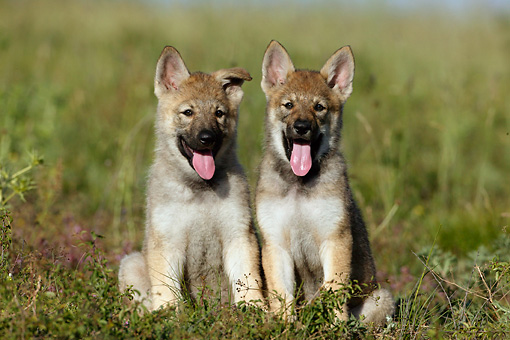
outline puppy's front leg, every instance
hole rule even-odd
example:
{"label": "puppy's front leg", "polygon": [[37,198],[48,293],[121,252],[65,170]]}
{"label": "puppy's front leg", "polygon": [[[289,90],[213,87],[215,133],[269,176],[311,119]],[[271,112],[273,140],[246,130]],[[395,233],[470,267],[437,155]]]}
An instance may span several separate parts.
{"label": "puppy's front leg", "polygon": [[266,239],[262,251],[262,262],[267,284],[269,302],[271,311],[276,312],[283,311],[286,316],[289,314],[289,306],[292,302],[294,298],[293,294],[295,285],[294,264],[290,252],[281,245],[271,240]]}
{"label": "puppy's front leg", "polygon": [[[323,289],[335,291],[342,289],[349,283],[350,275],[352,252],[352,236],[350,232],[345,232],[337,235],[332,235],[323,242],[320,251],[320,256],[324,272],[324,284]],[[346,302],[342,305],[341,310],[336,310],[335,313],[337,318],[342,321],[346,321],[348,317],[347,305]]]}
{"label": "puppy's front leg", "polygon": [[232,240],[225,246],[224,253],[224,257],[225,269],[229,278],[235,302],[244,301],[254,301],[259,300],[256,304],[261,306],[263,300],[262,289],[262,281],[259,268],[260,254],[255,235],[247,232]]}
{"label": "puppy's front leg", "polygon": [[146,255],[149,274],[151,285],[152,310],[155,310],[165,305],[176,305],[182,289],[181,284],[183,277],[183,267],[185,263],[185,240],[175,239],[170,240],[159,235],[153,235],[147,239]]}

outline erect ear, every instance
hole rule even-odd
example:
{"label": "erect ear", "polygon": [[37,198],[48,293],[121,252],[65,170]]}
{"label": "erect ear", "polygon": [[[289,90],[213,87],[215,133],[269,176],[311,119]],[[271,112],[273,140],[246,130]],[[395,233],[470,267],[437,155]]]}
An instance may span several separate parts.
{"label": "erect ear", "polygon": [[329,87],[338,92],[338,93],[344,101],[352,94],[352,83],[354,75],[354,57],[350,46],[345,46],[338,50],[330,57],[321,70],[320,73],[326,80]]}
{"label": "erect ear", "polygon": [[238,106],[242,100],[243,94],[241,87],[245,81],[250,81],[253,79],[250,75],[245,69],[241,68],[230,68],[228,69],[222,69],[212,73],[212,76],[220,82],[227,96],[231,102]]}
{"label": "erect ear", "polygon": [[295,70],[294,66],[285,48],[277,41],[273,40],[268,46],[265,53],[262,66],[262,79],[261,86],[266,95],[270,89],[276,86],[279,86],[285,83],[289,74]]}
{"label": "erect ear", "polygon": [[163,94],[168,92],[177,90],[180,86],[182,82],[190,76],[190,74],[182,58],[177,50],[170,46],[166,46],[163,50],[158,60],[156,69],[155,82],[155,93],[158,98]]}

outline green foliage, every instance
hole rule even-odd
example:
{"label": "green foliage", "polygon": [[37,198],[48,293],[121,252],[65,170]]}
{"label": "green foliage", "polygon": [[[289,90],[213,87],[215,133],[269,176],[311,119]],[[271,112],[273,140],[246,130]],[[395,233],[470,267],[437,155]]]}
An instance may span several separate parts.
{"label": "green foliage", "polygon": [[[420,334],[428,334],[435,337],[442,336],[468,338],[473,337],[487,339],[507,337],[510,333],[510,328],[508,322],[508,309],[510,305],[508,294],[508,280],[510,276],[508,263],[499,261],[498,256],[491,258],[480,255],[484,252],[483,247],[476,251],[476,257],[473,262],[469,259],[458,259],[449,252],[445,252],[439,249],[432,248],[424,255],[418,255],[423,265],[423,274],[410,295],[400,301],[399,318],[402,323],[404,334],[409,334],[411,338],[420,337]],[[506,235],[495,242],[496,253],[503,253],[506,259],[510,256],[508,245],[510,238]]]}
{"label": "green foliage", "polygon": [[27,165],[23,168],[13,173],[8,170],[7,168],[5,159],[0,159],[0,209],[5,209],[9,201],[17,195],[22,201],[25,201],[25,193],[35,188],[35,183],[30,175],[30,171],[43,163],[43,159],[35,151],[29,154],[29,160]]}
{"label": "green foliage", "polygon": [[2,281],[11,279],[10,278],[8,269],[10,265],[9,257],[9,253],[12,242],[11,230],[11,226],[12,220],[9,213],[6,209],[0,208],[0,219],[1,223],[0,238],[1,247],[0,270],[0,278]]}
{"label": "green foliage", "polygon": [[12,243],[12,236],[11,227],[12,219],[8,208],[8,204],[10,200],[17,196],[23,201],[25,201],[25,193],[35,188],[35,183],[30,173],[33,169],[42,164],[43,159],[34,152],[29,154],[30,158],[28,164],[23,168],[13,173],[8,169],[6,160],[1,158],[0,169],[0,216],[1,226],[0,235],[1,247],[0,270],[0,275],[5,277],[0,278],[3,280],[10,280],[11,278],[9,271],[10,262],[9,259],[9,253]]}
{"label": "green foliage", "polygon": [[302,333],[302,338],[313,337],[330,338],[347,337],[356,337],[366,335],[368,329],[352,316],[347,322],[341,322],[336,319],[335,310],[341,310],[341,306],[350,298],[356,296],[361,296],[362,287],[355,282],[349,285],[341,285],[341,288],[335,291],[327,290],[321,291],[318,297],[311,303],[297,309],[297,315],[298,319],[297,323],[298,327]]}
{"label": "green foliage", "polygon": [[[291,339],[367,338],[392,338],[401,339],[457,337],[468,338],[475,336],[482,339],[503,338],[510,334],[508,294],[510,278],[508,262],[493,261],[480,268],[479,285],[480,291],[473,282],[469,288],[449,283],[432,270],[426,269],[440,285],[428,286],[423,278],[415,284],[417,288],[401,299],[398,313],[384,328],[373,329],[352,318],[346,322],[336,322],[333,311],[341,305],[345,299],[360,290],[355,284],[335,292],[324,291],[311,303],[295,309],[292,322],[242,303],[236,306],[221,305],[219,296],[208,295],[201,305],[182,301],[178,310],[168,309],[141,313],[137,305],[128,305],[130,291],[118,292],[115,274],[97,247],[98,235],[80,235],[87,240],[80,245],[84,250],[83,262],[77,270],[69,270],[55,262],[45,263],[45,269],[40,269],[41,262],[26,261],[25,265],[9,278],[2,277],[0,312],[0,336],[7,339],[42,337],[91,338],[139,338],[146,339],[191,337],[196,338],[265,338],[278,337]],[[35,255],[18,253],[18,256],[30,257]]]}
{"label": "green foliage", "polygon": [[112,282],[115,282],[113,271],[106,266],[106,261],[101,255],[95,246],[95,234],[88,243],[88,249],[83,258],[83,263],[78,270],[70,271],[57,261],[53,262],[42,258],[33,252],[29,253],[18,252],[17,258],[24,258],[24,263],[20,263],[14,267],[6,280],[3,276],[0,289],[1,303],[0,333],[4,339],[60,337],[73,338],[95,338],[94,334],[103,334],[113,338],[122,333],[125,326],[122,301],[123,297]]}

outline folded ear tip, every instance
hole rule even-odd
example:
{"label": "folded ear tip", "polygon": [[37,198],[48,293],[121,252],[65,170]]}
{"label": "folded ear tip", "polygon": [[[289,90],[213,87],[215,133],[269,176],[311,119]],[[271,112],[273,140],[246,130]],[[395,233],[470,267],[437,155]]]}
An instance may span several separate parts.
{"label": "folded ear tip", "polygon": [[226,69],[222,69],[212,73],[213,76],[219,80],[223,81],[229,79],[238,79],[244,81],[249,81],[253,80],[249,72],[243,68],[239,67],[235,67],[235,68]]}
{"label": "folded ear tip", "polygon": [[243,80],[250,81],[252,78],[250,74],[246,69],[242,68],[238,68],[237,71],[238,71],[240,76]]}
{"label": "folded ear tip", "polygon": [[242,71],[241,70],[242,75],[242,79],[246,81],[251,81],[252,79],[251,75],[250,74],[247,70],[243,69],[241,69]]}

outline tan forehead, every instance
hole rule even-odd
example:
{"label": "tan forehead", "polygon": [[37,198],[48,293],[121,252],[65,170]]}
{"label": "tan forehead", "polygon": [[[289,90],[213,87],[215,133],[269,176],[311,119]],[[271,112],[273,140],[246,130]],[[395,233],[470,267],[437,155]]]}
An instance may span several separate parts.
{"label": "tan forehead", "polygon": [[208,74],[202,73],[194,73],[182,83],[179,89],[180,94],[179,96],[181,100],[188,100],[199,99],[206,101],[213,99],[222,101],[227,99],[226,95],[222,88],[222,84],[212,76]]}
{"label": "tan forehead", "polygon": [[331,96],[331,89],[327,85],[325,79],[318,72],[312,71],[306,71],[298,70],[298,71],[291,73],[288,78],[285,88],[286,92],[295,94],[299,97],[301,94],[310,97],[318,97],[322,98],[327,99]]}

